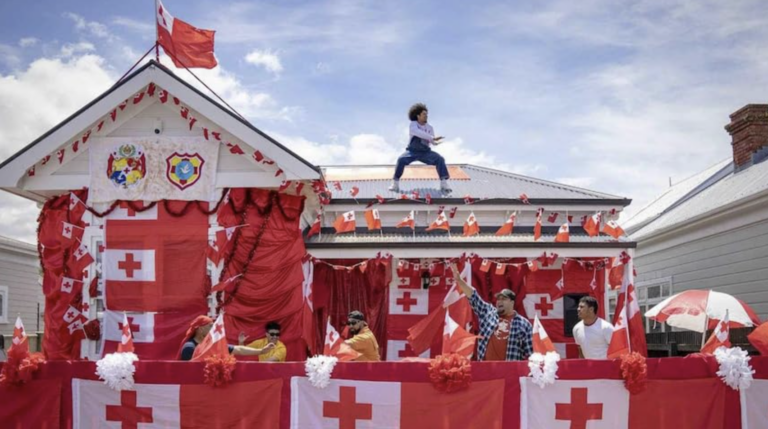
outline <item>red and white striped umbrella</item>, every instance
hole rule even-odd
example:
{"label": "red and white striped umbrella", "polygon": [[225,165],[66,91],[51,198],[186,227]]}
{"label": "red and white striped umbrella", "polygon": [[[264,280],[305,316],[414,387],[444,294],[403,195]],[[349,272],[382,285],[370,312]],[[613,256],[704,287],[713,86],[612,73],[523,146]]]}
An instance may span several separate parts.
{"label": "red and white striped umbrella", "polygon": [[671,326],[703,333],[706,322],[708,329],[713,329],[719,321],[725,317],[727,311],[729,315],[729,327],[734,328],[756,326],[760,324],[760,320],[752,309],[742,301],[724,293],[705,290],[690,290],[671,296],[644,313],[646,317],[659,322],[665,322]]}

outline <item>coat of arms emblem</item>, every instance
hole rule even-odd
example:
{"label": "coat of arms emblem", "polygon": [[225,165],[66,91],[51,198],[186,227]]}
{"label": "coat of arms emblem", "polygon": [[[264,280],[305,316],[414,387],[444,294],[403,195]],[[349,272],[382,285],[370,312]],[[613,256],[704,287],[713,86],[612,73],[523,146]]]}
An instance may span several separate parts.
{"label": "coat of arms emblem", "polygon": [[124,144],[117,147],[110,155],[108,159],[107,172],[107,176],[115,186],[124,189],[132,188],[141,183],[146,176],[146,161],[145,154],[142,147],[136,144]]}
{"label": "coat of arms emblem", "polygon": [[166,159],[166,176],[169,181],[178,188],[183,190],[195,184],[201,176],[203,166],[205,161],[198,153],[190,154],[180,154],[177,151]]}

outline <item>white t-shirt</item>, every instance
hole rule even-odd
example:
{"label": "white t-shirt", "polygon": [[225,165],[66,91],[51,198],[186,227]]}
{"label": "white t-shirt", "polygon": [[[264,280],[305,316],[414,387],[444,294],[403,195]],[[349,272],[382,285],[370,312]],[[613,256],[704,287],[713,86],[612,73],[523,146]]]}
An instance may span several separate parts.
{"label": "white t-shirt", "polygon": [[613,326],[602,318],[598,318],[591,326],[586,326],[582,320],[573,327],[573,336],[575,341],[580,347],[585,358],[590,359],[606,359],[608,349],[613,333]]}

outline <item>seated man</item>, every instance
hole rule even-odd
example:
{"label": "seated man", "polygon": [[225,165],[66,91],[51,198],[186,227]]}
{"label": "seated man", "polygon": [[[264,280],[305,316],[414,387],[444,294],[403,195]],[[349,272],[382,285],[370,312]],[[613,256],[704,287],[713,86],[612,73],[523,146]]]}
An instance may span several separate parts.
{"label": "seated man", "polygon": [[610,323],[597,316],[599,306],[598,301],[593,297],[589,296],[585,296],[580,299],[577,311],[580,322],[575,325],[572,332],[574,340],[579,346],[580,350],[580,357],[591,359],[606,359],[609,345],[612,338],[614,328]]}
{"label": "seated man", "polygon": [[361,354],[355,361],[363,362],[367,361],[376,362],[380,361],[379,347],[376,339],[373,333],[368,327],[363,314],[359,311],[351,311],[348,316],[348,320],[349,332],[354,336],[344,342],[351,347],[351,348]]}
{"label": "seated man", "polygon": [[404,172],[405,167],[416,161],[419,161],[427,165],[432,165],[436,166],[441,186],[441,191],[450,194],[451,190],[447,182],[450,177],[444,158],[437,153],[431,150],[430,145],[439,145],[443,137],[435,137],[433,127],[427,123],[428,117],[428,111],[426,106],[420,102],[411,107],[409,111],[410,127],[410,142],[405,151],[398,159],[392,184],[388,189],[394,192],[400,192],[399,183],[400,179]]}
{"label": "seated man", "polygon": [[[258,355],[260,362],[285,362],[287,349],[283,343],[279,341],[281,329],[279,323],[273,321],[266,324],[266,337],[256,340],[246,346],[249,348],[259,350],[263,353]],[[244,340],[245,335],[241,333],[240,340],[241,345]],[[272,345],[272,348],[267,348],[266,345]]]}
{"label": "seated man", "polygon": [[[179,359],[183,361],[188,361],[192,359],[196,347],[205,339],[213,325],[214,320],[207,316],[201,315],[192,321],[181,344],[179,355]],[[240,355],[249,356],[260,355],[275,347],[272,343],[266,345],[261,349],[253,349],[243,346],[235,346],[229,345],[229,352],[234,355]]]}

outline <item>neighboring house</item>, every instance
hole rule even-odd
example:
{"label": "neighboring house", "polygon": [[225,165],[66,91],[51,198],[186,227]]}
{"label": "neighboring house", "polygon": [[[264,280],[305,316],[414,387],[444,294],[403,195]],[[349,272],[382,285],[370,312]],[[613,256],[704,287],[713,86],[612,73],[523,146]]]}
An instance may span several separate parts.
{"label": "neighboring house", "polygon": [[[638,276],[636,280],[641,308],[643,312],[672,294],[691,289],[710,289],[734,295],[751,306],[762,320],[768,319],[768,161],[768,105],[748,105],[731,115],[731,121],[725,128],[732,137],[733,156],[671,187],[627,222],[624,227],[632,240],[637,242],[636,261]],[[662,334],[671,331],[669,327],[646,320],[647,332],[660,335],[649,335],[649,344],[667,342],[672,336]],[[697,341],[692,337],[677,342],[698,342],[701,337]]]}
{"label": "neighboring house", "polygon": [[38,332],[43,331],[44,298],[39,281],[40,271],[37,249],[34,245],[4,237],[0,237],[0,335],[5,336],[5,349],[10,348],[12,335],[16,317],[20,315],[25,325],[32,350],[39,350]]}

